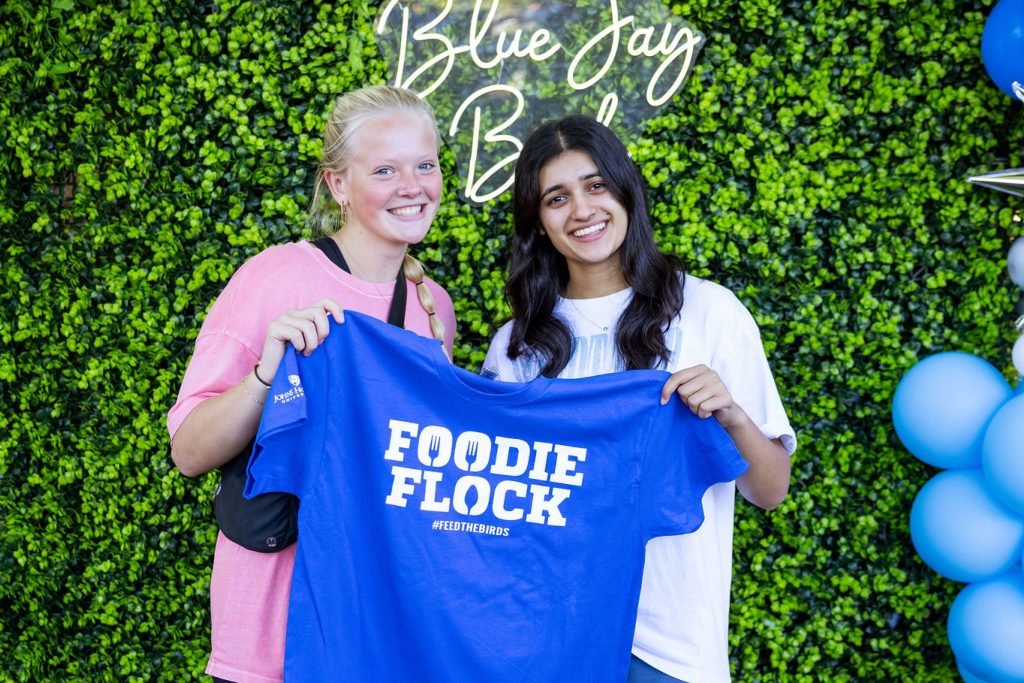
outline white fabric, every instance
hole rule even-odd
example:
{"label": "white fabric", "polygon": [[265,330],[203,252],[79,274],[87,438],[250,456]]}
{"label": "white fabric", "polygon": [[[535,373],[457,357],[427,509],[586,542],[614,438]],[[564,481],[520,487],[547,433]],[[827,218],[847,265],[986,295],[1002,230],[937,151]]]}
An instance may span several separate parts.
{"label": "white fabric", "polygon": [[[659,670],[690,683],[727,683],[730,679],[728,655],[728,616],[731,575],[735,483],[712,486],[703,498],[706,520],[698,531],[688,535],[656,538],[648,543],[633,653]],[[768,438],[780,438],[788,453],[795,451],[796,441],[769,368],[754,319],[730,290],[709,281],[686,275],[683,307],[665,337],[672,354],[666,369],[671,372],[703,363],[717,372],[735,400]],[[574,346],[572,358],[560,377],[580,377],[622,370],[622,362],[614,348],[615,324],[633,294],[628,289],[602,298],[582,300],[559,299],[554,312],[573,330]],[[481,372],[503,381],[525,381],[539,374],[540,359],[521,357],[513,362],[506,355],[511,326],[509,322],[494,336]]]}

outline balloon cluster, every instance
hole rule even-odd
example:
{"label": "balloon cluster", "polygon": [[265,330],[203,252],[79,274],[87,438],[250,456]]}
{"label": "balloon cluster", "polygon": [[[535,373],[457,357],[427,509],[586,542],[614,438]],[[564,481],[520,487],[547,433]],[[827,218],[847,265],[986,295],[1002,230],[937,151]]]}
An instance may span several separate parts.
{"label": "balloon cluster", "polygon": [[[953,601],[947,624],[949,640],[961,676],[966,683],[1024,683],[1024,442],[1024,381],[1014,390],[998,370],[982,358],[965,353],[947,352],[928,357],[910,369],[898,384],[893,400],[892,416],[897,435],[908,450],[919,459],[943,470],[922,486],[912,506],[910,517],[911,541],[924,562],[941,576],[967,584]],[[1024,102],[1024,0],[1000,0],[988,17],[982,35],[981,55],[988,75],[998,88]],[[1024,291],[1024,239],[1017,239],[1008,253],[1008,270],[1012,281]],[[1014,172],[1003,172],[997,181],[979,183],[1022,196]],[[1012,361],[1019,375],[1024,375],[1024,333],[1013,346]],[[1024,331],[1024,315],[1017,321],[1017,329]],[[1023,296],[1016,309],[1022,314]]]}
{"label": "balloon cluster", "polygon": [[997,369],[979,357],[958,351],[933,355],[913,366],[899,382],[893,401],[893,419],[897,435],[912,454],[924,462],[943,469],[920,489],[910,512],[911,541],[923,561],[938,574],[955,581],[969,583],[955,599],[948,620],[949,640],[964,680],[991,683],[1024,683],[1024,414],[1024,383],[1015,392]]}
{"label": "balloon cluster", "polygon": [[[940,575],[966,584],[953,603],[948,620],[948,636],[962,678],[969,683],[1024,683],[1024,451],[1024,381],[1014,389],[994,366],[977,356],[960,352],[943,352],[924,359],[909,370],[899,382],[893,400],[892,416],[898,438],[915,457],[942,470],[926,483],[915,498],[910,515],[911,542],[924,562]],[[1024,238],[1014,243],[1009,260],[1011,278],[1024,290]],[[1013,363],[1019,374],[1024,375],[1024,334],[1013,347]],[[1017,326],[1024,329],[1024,318]]]}
{"label": "balloon cluster", "polygon": [[982,36],[982,57],[987,73],[996,86],[1008,94],[1024,101],[1024,0],[1001,0],[993,9],[986,21]]}

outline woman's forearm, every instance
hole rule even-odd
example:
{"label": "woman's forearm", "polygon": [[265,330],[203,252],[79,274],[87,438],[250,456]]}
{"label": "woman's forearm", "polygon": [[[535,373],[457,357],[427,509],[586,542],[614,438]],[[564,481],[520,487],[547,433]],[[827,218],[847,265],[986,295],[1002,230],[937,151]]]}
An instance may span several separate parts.
{"label": "woman's forearm", "polygon": [[787,451],[778,439],[769,439],[762,433],[754,422],[748,417],[739,424],[726,429],[743,458],[747,461],[749,468],[737,481],[737,486],[744,498],[761,508],[771,510],[781,504],[788,494],[791,470],[790,458]]}
{"label": "woman's forearm", "polygon": [[178,469],[186,476],[193,477],[225,464],[245,447],[256,433],[268,392],[251,370],[241,382],[223,393],[205,400],[194,408],[177,430],[171,442],[171,457]]}

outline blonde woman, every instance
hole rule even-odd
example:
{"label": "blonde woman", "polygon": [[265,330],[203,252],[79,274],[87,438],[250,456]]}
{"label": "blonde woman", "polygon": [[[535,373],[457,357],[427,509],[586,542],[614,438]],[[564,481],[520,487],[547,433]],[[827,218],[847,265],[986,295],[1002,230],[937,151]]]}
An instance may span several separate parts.
{"label": "blonde woman", "polygon": [[[328,334],[330,316],[340,320],[344,308],[386,320],[394,295],[403,288],[410,304],[406,309],[403,327],[441,341],[450,354],[456,325],[451,299],[439,285],[424,277],[423,268],[406,250],[424,238],[440,205],[442,179],[438,161],[439,135],[430,107],[410,91],[386,86],[371,86],[337,97],[325,127],[323,157],[317,176],[309,219],[330,241],[318,247],[306,241],[270,247],[241,266],[218,297],[202,327],[177,400],[167,419],[174,463],[185,476],[193,477],[228,463],[255,436],[269,387],[289,343],[306,355],[315,350]],[[211,583],[212,648],[206,672],[218,680],[248,683],[282,682],[287,609],[295,546],[271,554],[247,550],[218,534]],[[349,271],[343,270],[327,255],[324,247],[338,248]]]}

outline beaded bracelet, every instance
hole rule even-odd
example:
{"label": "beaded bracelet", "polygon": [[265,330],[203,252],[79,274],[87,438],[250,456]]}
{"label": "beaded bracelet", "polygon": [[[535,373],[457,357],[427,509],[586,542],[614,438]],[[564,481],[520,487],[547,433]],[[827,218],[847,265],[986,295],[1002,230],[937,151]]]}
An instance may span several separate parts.
{"label": "beaded bracelet", "polygon": [[260,406],[264,406],[266,401],[261,401],[249,391],[246,385],[246,378],[243,378],[242,382],[240,383],[243,389],[243,390],[252,402]]}

